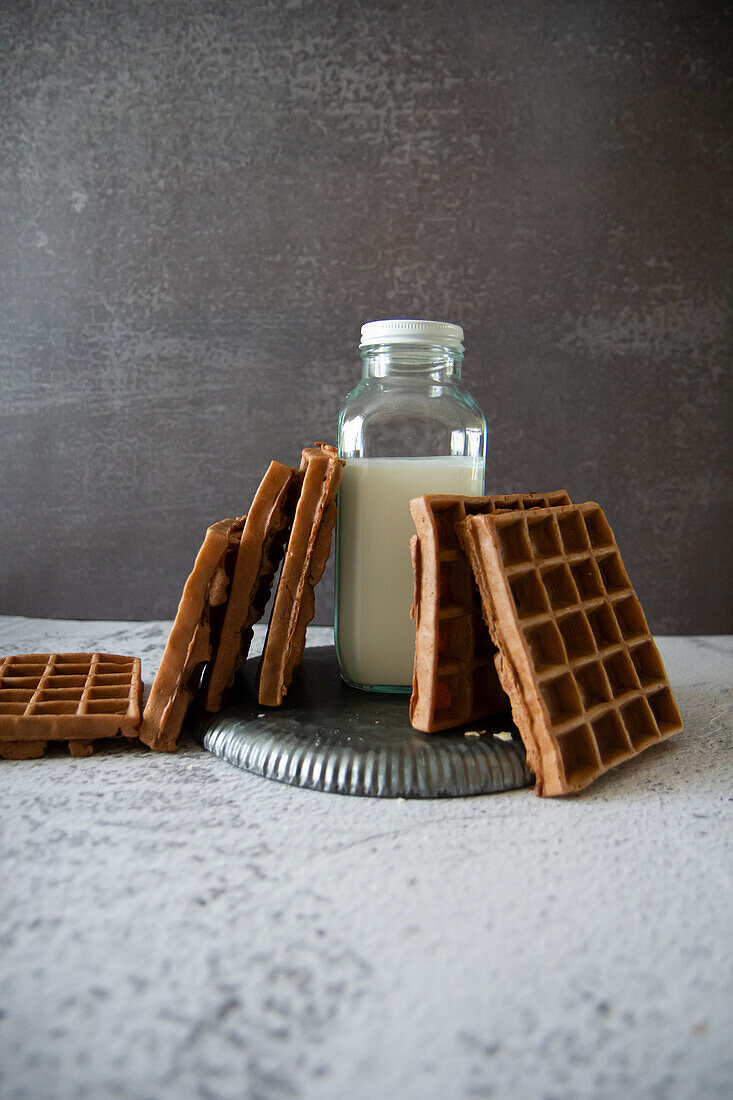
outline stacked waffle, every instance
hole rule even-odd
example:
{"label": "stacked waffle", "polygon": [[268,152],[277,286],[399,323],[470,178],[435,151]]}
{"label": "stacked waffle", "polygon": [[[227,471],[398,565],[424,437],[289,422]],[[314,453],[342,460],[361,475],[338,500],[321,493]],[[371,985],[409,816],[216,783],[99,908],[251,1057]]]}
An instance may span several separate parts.
{"label": "stacked waffle", "polygon": [[[511,497],[423,497],[410,503],[418,533],[413,546],[416,586],[416,653],[411,716],[417,728],[436,731],[510,705],[536,780],[537,794],[558,795],[581,790],[605,771],[683,728],[660,657],[605,516],[597,503],[572,505],[564,492]],[[475,607],[479,601],[490,640],[482,633]]]}
{"label": "stacked waffle", "polygon": [[413,689],[410,705],[410,718],[414,727],[426,732],[443,730],[503,710],[507,702],[494,665],[495,647],[482,617],[481,605],[470,565],[460,545],[457,527],[468,515],[492,514],[569,503],[569,498],[563,490],[556,493],[474,497],[447,495],[428,495],[412,500],[409,505],[417,533],[411,541],[415,586],[413,609],[416,637]]}
{"label": "stacked waffle", "polygon": [[173,628],[143,716],[140,738],[154,750],[174,751],[185,715],[194,697],[208,713],[220,710],[248,653],[255,623],[262,619],[278,568],[282,567],[258,674],[257,693],[260,704],[273,707],[281,704],[304,650],[307,625],[315,614],[315,588],[325,568],[336,518],[336,495],[343,466],[333,447],[318,444],[303,451],[299,470],[272,461],[256,493],[249,514],[238,521],[227,520],[210,528],[184,591]]}

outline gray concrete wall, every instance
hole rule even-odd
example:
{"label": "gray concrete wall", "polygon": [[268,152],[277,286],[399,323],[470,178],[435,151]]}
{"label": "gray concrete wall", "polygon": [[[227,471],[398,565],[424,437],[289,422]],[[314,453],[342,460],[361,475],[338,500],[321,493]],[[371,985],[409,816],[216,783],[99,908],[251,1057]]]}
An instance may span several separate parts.
{"label": "gray concrete wall", "polygon": [[[68,617],[170,617],[207,523],[245,509],[270,457],[295,461],[303,443],[334,437],[339,400],[359,377],[356,347],[361,322],[384,316],[429,316],[462,322],[467,334],[466,380],[487,413],[490,429],[489,481],[504,491],[566,487],[575,499],[596,499],[605,506],[655,631],[714,632],[732,628],[724,588],[729,540],[722,514],[730,486],[726,432],[725,206],[729,97],[725,55],[730,22],[721,3],[516,0],[455,3],[96,0],[5,0],[0,4],[5,71],[2,108],[0,503],[0,612]],[[329,622],[333,601],[326,581],[316,619]]]}

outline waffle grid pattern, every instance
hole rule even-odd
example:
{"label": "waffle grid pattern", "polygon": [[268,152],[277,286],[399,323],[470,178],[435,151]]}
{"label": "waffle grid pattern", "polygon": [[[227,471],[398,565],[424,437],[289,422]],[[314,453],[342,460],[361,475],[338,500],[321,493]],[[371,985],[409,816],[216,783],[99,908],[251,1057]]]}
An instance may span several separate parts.
{"label": "waffle grid pattern", "polygon": [[468,497],[451,495],[428,495],[411,502],[411,510],[418,530],[420,563],[416,568],[424,577],[423,591],[437,593],[437,600],[422,599],[416,633],[415,671],[411,704],[411,720],[416,727],[428,731],[443,730],[506,709],[508,704],[495,670],[494,661],[496,649],[482,617],[481,604],[470,566],[459,542],[456,525],[470,515],[497,514],[569,503],[567,492],[559,492]]}
{"label": "waffle grid pattern", "polygon": [[597,503],[587,504],[496,516],[493,522],[499,553],[521,631],[529,651],[568,789],[580,789],[602,772],[683,728],[660,656],[618,550],[610,525]]}
{"label": "waffle grid pattern", "polygon": [[92,654],[32,654],[7,657],[0,662],[0,744],[30,741],[75,740],[89,741],[118,734],[135,737],[140,724],[141,668],[140,659],[96,653]]}

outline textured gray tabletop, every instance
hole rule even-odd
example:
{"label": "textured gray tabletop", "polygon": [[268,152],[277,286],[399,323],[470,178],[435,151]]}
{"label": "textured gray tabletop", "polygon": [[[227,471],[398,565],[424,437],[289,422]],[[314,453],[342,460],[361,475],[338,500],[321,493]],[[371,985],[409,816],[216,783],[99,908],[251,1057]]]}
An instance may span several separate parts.
{"label": "textured gray tabletop", "polygon": [[[62,756],[0,764],[2,811],[0,1092],[5,1098],[185,1098],[275,1100],[294,1098],[613,1098],[710,1098],[730,1095],[731,960],[730,956],[731,642],[723,638],[659,640],[686,726],[684,733],[605,777],[579,798],[539,801],[530,790],[448,801],[402,802],[318,794],[249,776],[187,741],[173,757],[125,748],[81,760]],[[169,624],[84,623],[0,618],[0,652],[95,649],[142,655],[144,679],[151,682]],[[312,630],[311,643],[325,644],[329,631]]]}

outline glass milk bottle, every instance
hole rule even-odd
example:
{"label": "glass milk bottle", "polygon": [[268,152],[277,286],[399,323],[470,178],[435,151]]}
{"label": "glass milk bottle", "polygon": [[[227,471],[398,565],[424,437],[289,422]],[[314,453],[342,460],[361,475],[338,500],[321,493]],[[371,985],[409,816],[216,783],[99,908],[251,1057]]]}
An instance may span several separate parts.
{"label": "glass milk bottle", "polygon": [[414,653],[414,624],[410,616],[414,585],[409,542],[415,531],[409,509],[409,499],[428,493],[479,495],[483,494],[486,421],[479,407],[462,385],[463,330],[456,324],[421,320],[384,320],[364,324],[361,335],[362,381],[345,399],[339,418],[339,454],[347,460],[341,482],[336,543],[336,646],[342,677],[354,687],[377,691],[410,692]]}

